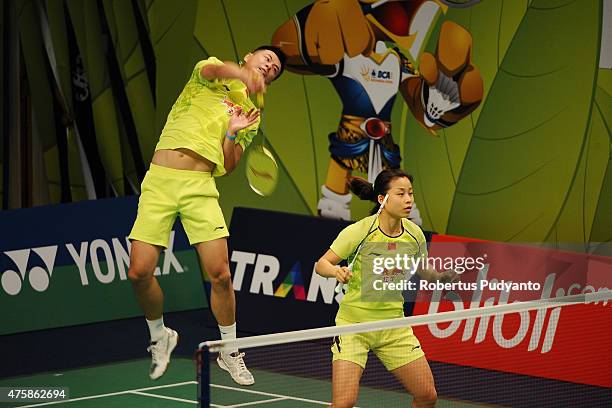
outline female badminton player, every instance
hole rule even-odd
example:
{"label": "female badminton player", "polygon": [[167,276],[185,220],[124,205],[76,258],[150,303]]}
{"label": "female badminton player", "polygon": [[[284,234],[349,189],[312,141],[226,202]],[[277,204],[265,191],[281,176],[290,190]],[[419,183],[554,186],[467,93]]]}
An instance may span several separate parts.
{"label": "female badminton player", "polygon": [[[245,56],[243,65],[230,62],[224,62],[212,57],[197,63],[187,83],[170,112],[156,148],[150,167],[143,181],[136,219],[129,237],[132,242],[129,275],[137,300],[145,315],[151,336],[150,350],[152,359],[149,375],[151,379],[158,379],[165,371],[178,340],[178,334],[163,324],[163,294],[154,273],[161,250],[168,245],[169,236],[178,213],[190,243],[197,250],[202,268],[211,278],[211,308],[220,328],[222,340],[236,338],[235,299],[230,273],[226,238],[229,234],[218,201],[219,194],[213,179],[232,171],[257,132],[260,115],[248,93],[263,93],[268,85],[282,73],[285,58],[277,47],[263,46]],[[242,385],[252,385],[254,380],[237,349],[219,354],[218,363],[221,368],[229,372],[234,381]]]}
{"label": "female badminton player", "polygon": [[[334,277],[341,283],[348,283],[348,288],[336,316],[336,325],[343,325],[403,317],[403,299],[400,291],[399,298],[382,299],[394,301],[366,301],[362,293],[362,259],[369,250],[357,252],[363,242],[392,248],[404,244],[417,248],[415,257],[427,256],[426,241],[421,229],[408,219],[414,202],[412,178],[399,169],[381,171],[373,185],[360,178],[352,178],[350,184],[351,191],[362,199],[368,199],[378,203],[373,214],[384,204],[379,216],[371,215],[345,228],[334,241],[329,249],[316,263],[316,272],[323,277]],[[332,369],[332,408],[353,407],[357,402],[360,378],[366,365],[368,353],[371,349],[386,367],[400,382],[413,397],[413,407],[434,407],[437,399],[433,376],[420,344],[410,327],[361,334],[343,335],[335,338],[332,347],[333,358]],[[441,274],[426,268],[417,272],[422,279],[450,281],[455,279],[456,274],[450,270]],[[352,260],[352,270],[338,265],[342,260]]]}

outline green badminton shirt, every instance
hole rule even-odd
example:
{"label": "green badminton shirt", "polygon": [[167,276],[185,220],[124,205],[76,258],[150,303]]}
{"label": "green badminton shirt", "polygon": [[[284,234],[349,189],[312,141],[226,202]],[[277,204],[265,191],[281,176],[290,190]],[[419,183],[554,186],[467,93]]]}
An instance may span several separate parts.
{"label": "green badminton shirt", "polygon": [[[346,293],[340,305],[337,317],[352,322],[363,322],[403,317],[403,298],[402,291],[396,290],[374,291],[371,280],[394,276],[387,271],[379,275],[373,273],[373,257],[395,257],[398,253],[402,255],[405,253],[414,259],[427,256],[426,240],[420,228],[415,224],[407,219],[402,219],[403,232],[398,236],[394,237],[386,235],[378,228],[379,223],[377,219],[372,231],[366,239],[362,248],[353,265],[353,275],[349,282]],[[330,247],[333,252],[350,263],[360,243],[366,235],[376,216],[372,215],[352,224],[341,231]],[[404,278],[403,273],[399,279]]]}
{"label": "green badminton shirt", "polygon": [[[202,77],[200,72],[203,66],[210,64],[222,64],[221,60],[211,57],[197,63],[189,80],[171,109],[155,150],[185,148],[192,150],[215,164],[213,176],[217,177],[226,173],[224,166],[224,156],[222,147],[230,116],[239,105],[244,113],[256,107],[248,97],[245,84],[237,79],[220,79],[208,80]],[[256,135],[259,124],[259,119],[253,125],[238,132],[236,142],[245,150]]]}

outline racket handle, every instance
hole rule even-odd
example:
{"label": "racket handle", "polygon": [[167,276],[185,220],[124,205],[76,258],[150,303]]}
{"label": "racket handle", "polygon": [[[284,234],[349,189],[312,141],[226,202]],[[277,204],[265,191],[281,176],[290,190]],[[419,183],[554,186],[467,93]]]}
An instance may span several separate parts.
{"label": "racket handle", "polygon": [[[346,292],[346,291],[348,288],[348,284],[339,282],[338,283],[335,289],[335,293],[339,294],[342,291]],[[352,273],[353,268],[354,260],[354,258],[348,266],[348,268]]]}

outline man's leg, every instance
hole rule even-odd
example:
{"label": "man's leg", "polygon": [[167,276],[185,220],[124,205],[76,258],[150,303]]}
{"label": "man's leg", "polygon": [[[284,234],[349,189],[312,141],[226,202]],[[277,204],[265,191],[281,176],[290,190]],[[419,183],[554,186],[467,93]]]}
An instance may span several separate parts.
{"label": "man's leg", "polygon": [[[231,280],[228,257],[228,251],[226,237],[213,240],[202,242],[194,245],[198,254],[202,268],[206,271],[211,281],[211,307],[220,329],[222,340],[236,339],[235,296]],[[217,360],[220,366],[231,374],[232,378],[240,385],[250,385],[254,383],[254,379],[244,364],[243,357],[244,353],[239,353],[237,349],[221,352]]]}
{"label": "man's leg", "polygon": [[161,248],[150,244],[135,240],[131,244],[130,265],[128,274],[138,302],[143,311],[149,327],[151,338],[151,344],[148,349],[152,355],[152,362],[149,375],[153,379],[159,378],[165,371],[169,362],[171,352],[176,346],[178,339],[178,335],[175,331],[164,326],[163,319],[163,293],[154,275],[154,271],[158,261]]}
{"label": "man's leg", "polygon": [[130,257],[130,265],[128,273],[128,277],[131,282],[138,302],[147,320],[155,320],[162,317],[163,309],[163,293],[154,274],[154,270],[157,265],[161,249],[160,247],[139,241],[132,241]]}
{"label": "man's leg", "polygon": [[219,325],[228,326],[235,323],[235,296],[231,280],[231,275],[229,267],[227,242],[225,238],[222,238],[200,243],[194,245],[199,257],[202,268],[206,271],[211,280],[211,305],[213,313]]}

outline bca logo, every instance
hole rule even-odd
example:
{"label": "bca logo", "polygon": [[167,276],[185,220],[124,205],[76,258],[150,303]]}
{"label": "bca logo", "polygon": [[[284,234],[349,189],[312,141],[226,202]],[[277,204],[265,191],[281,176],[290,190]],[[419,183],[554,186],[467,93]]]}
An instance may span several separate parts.
{"label": "bca logo", "polygon": [[372,75],[371,73],[372,78],[379,79],[392,79],[392,75],[390,71],[384,71],[380,70],[376,71],[377,70],[372,70]]}
{"label": "bca logo", "polygon": [[[3,272],[0,280],[2,287],[7,294],[12,295],[17,295],[22,289],[27,280],[32,288],[39,292],[45,291],[49,285],[57,253],[58,245],[18,250],[3,252],[12,260],[15,265],[17,270],[9,269]],[[28,270],[28,264],[30,257],[32,251],[41,259],[45,266],[34,266]]]}

